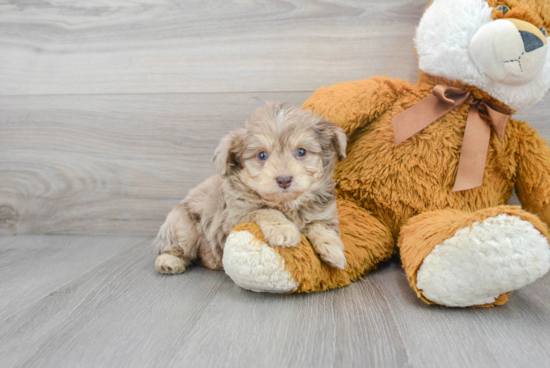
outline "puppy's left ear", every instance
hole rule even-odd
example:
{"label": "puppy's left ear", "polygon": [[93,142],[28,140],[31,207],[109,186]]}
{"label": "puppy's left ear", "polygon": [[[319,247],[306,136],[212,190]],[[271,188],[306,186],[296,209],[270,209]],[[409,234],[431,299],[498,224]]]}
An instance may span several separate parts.
{"label": "puppy's left ear", "polygon": [[347,137],[342,128],[335,124],[327,120],[320,120],[316,125],[316,129],[317,133],[321,140],[322,145],[328,144],[333,146],[337,154],[339,161],[343,160],[346,156],[347,141],[348,141]]}
{"label": "puppy's left ear", "polygon": [[225,177],[230,175],[240,167],[239,158],[241,150],[242,152],[243,142],[244,130],[241,129],[234,131],[222,138],[214,153],[212,160],[219,175]]}

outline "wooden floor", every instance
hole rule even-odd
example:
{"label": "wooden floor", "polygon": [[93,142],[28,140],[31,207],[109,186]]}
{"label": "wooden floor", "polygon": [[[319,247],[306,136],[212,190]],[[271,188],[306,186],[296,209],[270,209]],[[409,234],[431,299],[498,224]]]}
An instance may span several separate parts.
{"label": "wooden floor", "polygon": [[342,289],[310,295],[286,295],[258,294],[240,289],[223,273],[196,267],[182,275],[162,276],[153,269],[154,255],[149,237],[81,236],[35,236],[0,237],[0,367],[419,367],[547,367],[550,359],[550,276],[546,277],[512,295],[508,305],[490,309],[450,309],[425,305],[411,292],[399,264],[390,262],[365,279]]}

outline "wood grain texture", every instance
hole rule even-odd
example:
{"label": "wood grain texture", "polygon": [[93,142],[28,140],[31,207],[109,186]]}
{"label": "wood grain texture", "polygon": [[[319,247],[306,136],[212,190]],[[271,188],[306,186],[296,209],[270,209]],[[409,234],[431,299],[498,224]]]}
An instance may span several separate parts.
{"label": "wood grain texture", "polygon": [[498,367],[540,367],[548,365],[550,354],[547,347],[550,331],[547,326],[550,322],[550,274],[532,284],[517,291],[510,295],[510,302],[502,307],[491,308],[465,309],[428,306],[418,299],[411,290],[401,269],[394,269],[394,272],[374,273],[372,282],[387,301],[393,319],[407,351],[414,351],[409,357],[408,363],[413,367]]}
{"label": "wood grain texture", "polygon": [[396,77],[413,78],[417,75],[415,57],[411,42],[418,20],[429,0],[396,0],[374,1],[340,0],[326,1],[304,0],[200,0],[76,1],[31,0],[0,3],[0,95],[154,93],[296,91],[311,91],[322,85],[394,72]]}
{"label": "wood grain texture", "polygon": [[0,321],[5,319],[43,298],[49,293],[60,288],[121,252],[137,245],[150,244],[148,239],[136,237],[126,237],[122,238],[101,236],[96,237],[44,236],[35,236],[19,237],[0,237],[0,296]]}
{"label": "wood grain texture", "polygon": [[[113,256],[62,285],[53,280],[40,285],[45,295],[31,304],[23,306],[9,294],[15,290],[4,287],[15,279],[0,278],[0,287],[10,299],[6,307],[20,309],[0,322],[0,367],[182,367],[412,367],[545,367],[550,357],[547,345],[550,335],[550,276],[546,277],[513,294],[508,305],[490,309],[451,309],[426,305],[419,300],[408,286],[405,276],[398,263],[386,264],[365,279],[345,288],[317,294],[290,295],[258,294],[240,289],[223,273],[195,267],[178,276],[161,276],[153,269],[154,255],[149,238],[103,237],[79,236],[65,237],[74,249],[67,247],[56,248],[56,236],[19,236],[20,241],[41,242],[50,253],[45,259],[43,267],[54,266],[57,258],[78,262],[79,251],[86,252],[86,248],[112,249]],[[27,269],[20,261],[24,254],[7,253],[4,261]],[[0,242],[0,252],[10,245],[3,238]],[[31,256],[34,248],[22,246]]]}

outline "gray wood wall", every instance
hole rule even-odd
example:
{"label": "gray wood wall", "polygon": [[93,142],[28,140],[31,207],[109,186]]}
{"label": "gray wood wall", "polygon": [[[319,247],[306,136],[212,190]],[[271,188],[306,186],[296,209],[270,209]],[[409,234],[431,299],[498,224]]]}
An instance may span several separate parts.
{"label": "gray wood wall", "polygon": [[[166,214],[192,187],[214,173],[210,158],[218,140],[245,119],[252,109],[260,106],[268,99],[299,105],[319,86],[384,74],[415,81],[418,71],[412,42],[415,28],[429,0],[323,0],[188,0],[166,1],[153,0],[123,1],[31,0],[0,2],[0,234],[155,234]],[[549,138],[550,95],[523,116]]]}

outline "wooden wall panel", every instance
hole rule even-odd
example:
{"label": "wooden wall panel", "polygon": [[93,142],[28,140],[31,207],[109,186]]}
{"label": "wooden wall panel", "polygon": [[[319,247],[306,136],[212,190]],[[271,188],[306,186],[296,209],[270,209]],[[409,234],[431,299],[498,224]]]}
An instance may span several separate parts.
{"label": "wooden wall panel", "polygon": [[413,78],[416,74],[415,57],[411,41],[415,28],[428,0],[395,0],[373,1],[341,0],[330,1],[298,0],[283,1],[277,0],[179,0],[175,1],[143,0],[134,1],[112,0],[107,1],[48,0],[0,3],[0,94],[34,95],[39,94],[183,93],[196,92],[311,91],[323,84],[333,84],[344,79],[352,80],[392,72],[398,77]]}
{"label": "wooden wall panel", "polygon": [[[230,2],[224,0],[192,1],[65,1],[0,2],[0,234],[155,234],[166,214],[191,188],[214,172],[210,159],[218,140],[226,133],[243,122],[253,108],[262,106],[265,100],[279,100],[298,106],[319,86],[383,74],[415,80],[418,71],[413,49],[414,29],[428,0],[359,1],[355,0],[307,1],[242,0]],[[549,139],[550,95],[544,101],[521,116],[538,128]]]}

